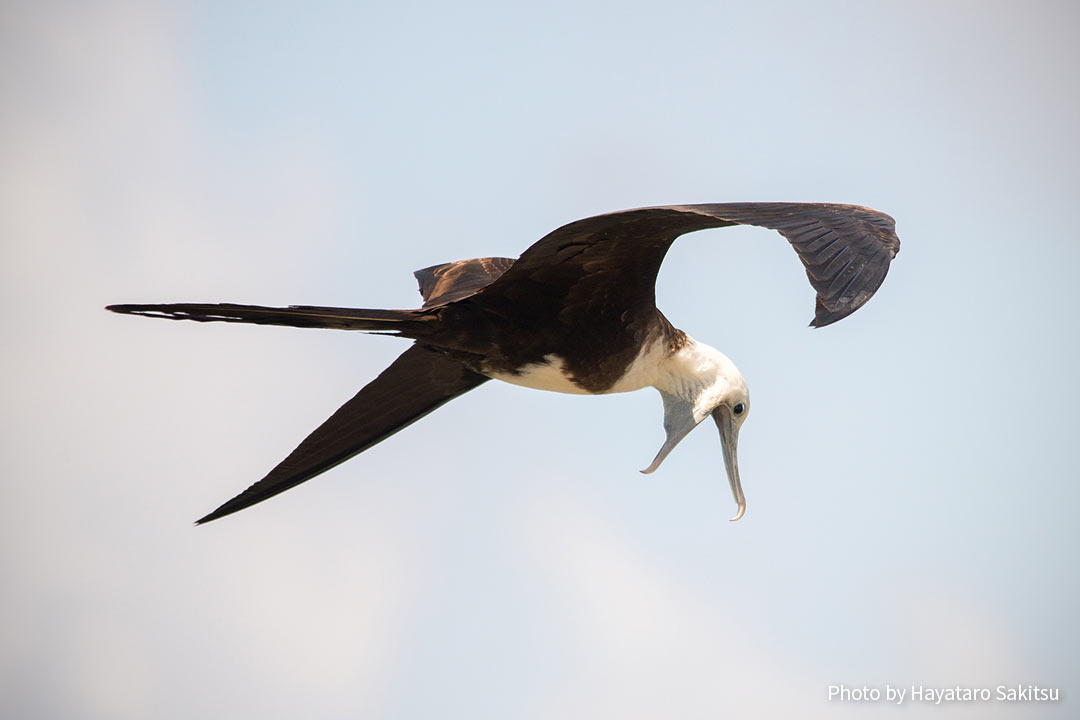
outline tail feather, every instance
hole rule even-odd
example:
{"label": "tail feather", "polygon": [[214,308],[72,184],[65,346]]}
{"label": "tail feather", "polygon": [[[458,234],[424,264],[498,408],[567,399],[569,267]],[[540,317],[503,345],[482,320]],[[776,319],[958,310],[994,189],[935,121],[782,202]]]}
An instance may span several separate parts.
{"label": "tail feather", "polygon": [[360,309],[308,306],[291,306],[280,308],[225,303],[215,304],[176,303],[172,304],[120,304],[107,306],[106,310],[119,313],[180,320],[191,320],[199,322],[228,322],[314,328],[323,328],[392,333],[414,338],[425,323],[426,314],[422,311],[406,310]]}

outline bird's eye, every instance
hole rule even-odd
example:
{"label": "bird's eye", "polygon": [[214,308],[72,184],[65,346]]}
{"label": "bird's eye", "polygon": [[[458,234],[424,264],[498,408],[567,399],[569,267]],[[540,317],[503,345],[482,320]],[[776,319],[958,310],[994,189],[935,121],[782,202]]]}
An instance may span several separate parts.
{"label": "bird's eye", "polygon": [[739,402],[734,405],[732,409],[734,415],[738,416],[743,414],[745,410],[745,407],[743,403]]}

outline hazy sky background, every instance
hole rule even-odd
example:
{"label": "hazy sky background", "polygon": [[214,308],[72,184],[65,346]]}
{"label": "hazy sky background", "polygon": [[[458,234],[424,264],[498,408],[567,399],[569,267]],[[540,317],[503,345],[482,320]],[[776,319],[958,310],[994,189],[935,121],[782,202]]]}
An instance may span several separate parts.
{"label": "hazy sky background", "polygon": [[[1076,717],[1080,642],[1080,463],[1077,459],[1080,151],[1080,12],[1074,2],[609,3],[580,1],[550,4],[21,2],[0,4],[0,291],[3,295],[0,422],[0,716],[7,718],[488,718],[949,717]],[[741,434],[740,461],[750,509],[737,524],[714,428],[698,429],[653,476],[639,475],[663,441],[660,397],[653,391],[599,398],[547,394],[492,382],[320,478],[231,518],[195,529],[191,522],[254,482],[407,345],[397,339],[324,331],[152,321],[104,313],[108,302],[191,301],[407,307],[418,303],[412,270],[452,259],[518,253],[554,227],[586,215],[644,205],[741,200],[849,201],[894,215],[903,246],[883,289],[864,309],[835,326],[809,331],[814,296],[796,256],[778,234],[739,227],[679,239],[661,271],[657,301],[674,324],[729,354],[748,379],[755,408]],[[1055,705],[961,704],[938,709],[829,703],[829,684],[856,686],[1050,685],[1065,697]]]}

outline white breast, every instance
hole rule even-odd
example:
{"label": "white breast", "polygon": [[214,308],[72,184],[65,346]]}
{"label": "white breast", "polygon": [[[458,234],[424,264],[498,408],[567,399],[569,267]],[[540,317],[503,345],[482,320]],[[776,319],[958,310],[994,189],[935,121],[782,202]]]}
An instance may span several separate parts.
{"label": "white breast", "polygon": [[638,355],[627,369],[624,375],[607,391],[608,393],[629,392],[655,385],[661,369],[669,358],[669,354],[664,343],[655,341],[644,345]]}
{"label": "white breast", "polygon": [[[562,357],[554,354],[547,354],[542,363],[534,363],[524,366],[518,374],[491,372],[486,373],[491,377],[508,383],[541,390],[574,394],[593,394],[573,383],[565,370],[565,363]],[[609,389],[604,393],[628,392],[654,385],[656,381],[661,364],[667,357],[661,342],[646,345],[627,369],[626,373]]]}
{"label": "white breast", "polygon": [[516,385],[542,390],[574,394],[591,394],[573,383],[564,370],[564,359],[554,354],[547,354],[542,363],[532,363],[522,367],[517,374],[493,372],[486,373],[492,378]]}

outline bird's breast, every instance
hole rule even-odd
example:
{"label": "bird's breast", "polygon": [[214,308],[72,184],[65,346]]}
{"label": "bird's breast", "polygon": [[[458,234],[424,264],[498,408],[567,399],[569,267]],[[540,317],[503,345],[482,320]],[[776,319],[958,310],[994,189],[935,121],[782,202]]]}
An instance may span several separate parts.
{"label": "bird's breast", "polygon": [[[535,389],[573,394],[600,394],[628,392],[654,385],[665,356],[663,344],[658,342],[649,342],[644,345],[629,365],[625,364],[617,371],[602,379],[596,377],[580,378],[568,371],[565,359],[554,353],[545,355],[542,361],[529,363],[512,372],[491,369],[484,371],[488,376],[505,382]],[[597,361],[598,366],[605,364]]]}
{"label": "bird's breast", "polygon": [[543,361],[526,364],[513,372],[491,370],[484,372],[490,377],[504,382],[534,389],[573,394],[593,394],[576,384],[565,369],[565,361],[557,355],[553,354],[544,355]]}

